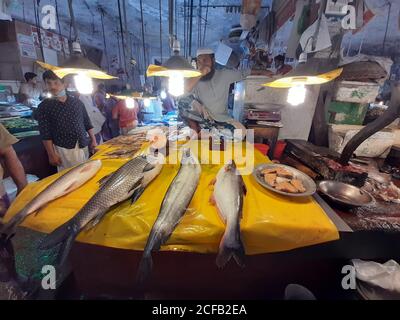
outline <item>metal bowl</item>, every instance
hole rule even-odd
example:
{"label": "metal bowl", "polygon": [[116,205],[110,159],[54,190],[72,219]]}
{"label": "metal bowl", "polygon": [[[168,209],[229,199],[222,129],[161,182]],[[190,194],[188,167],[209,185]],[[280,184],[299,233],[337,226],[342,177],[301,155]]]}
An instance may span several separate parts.
{"label": "metal bowl", "polygon": [[[316,191],[316,185],[314,181],[309,176],[298,170],[292,167],[286,165],[271,163],[267,163],[265,164],[261,164],[256,167],[253,172],[253,175],[259,184],[269,190],[282,195],[293,197],[302,197],[309,196],[313,195]],[[278,190],[267,184],[264,179],[262,172],[264,169],[268,169],[279,168],[277,167],[283,168],[287,170],[292,173],[294,178],[301,180],[306,191],[302,193],[290,193]]]}
{"label": "metal bowl", "polygon": [[355,186],[337,181],[321,181],[318,185],[318,191],[325,195],[330,199],[335,202],[342,205],[353,207],[357,207],[369,205],[373,202],[373,198],[370,194],[363,190]]}

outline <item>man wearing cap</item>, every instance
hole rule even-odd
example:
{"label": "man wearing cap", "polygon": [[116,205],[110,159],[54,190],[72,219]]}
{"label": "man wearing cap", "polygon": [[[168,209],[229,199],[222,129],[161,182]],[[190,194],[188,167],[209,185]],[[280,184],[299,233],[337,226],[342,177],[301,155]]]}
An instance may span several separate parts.
{"label": "man wearing cap", "polygon": [[[198,70],[201,72],[202,76],[195,78],[188,79],[186,83],[186,92],[192,94],[197,101],[193,104],[195,111],[201,115],[204,119],[210,118],[215,121],[233,123],[242,129],[242,124],[235,122],[228,113],[228,102],[229,92],[231,84],[242,80],[251,74],[250,70],[240,70],[227,69],[217,70],[215,67],[215,57],[213,49],[201,48],[197,52],[197,62]],[[188,119],[189,125],[199,133],[199,125],[193,120]],[[271,75],[269,71],[267,75]]]}

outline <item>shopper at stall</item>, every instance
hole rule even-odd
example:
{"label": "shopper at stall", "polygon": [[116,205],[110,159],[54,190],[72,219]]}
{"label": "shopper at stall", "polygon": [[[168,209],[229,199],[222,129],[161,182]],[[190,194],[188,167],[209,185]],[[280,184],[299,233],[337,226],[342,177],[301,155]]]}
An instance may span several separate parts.
{"label": "shopper at stall", "polygon": [[132,99],[133,106],[128,105],[127,100],[120,100],[114,107],[112,111],[112,116],[114,120],[118,119],[119,123],[120,131],[122,135],[127,135],[130,130],[134,129],[138,125],[138,121],[137,114],[139,107],[136,101]]}
{"label": "shopper at stall", "polygon": [[[27,183],[25,172],[23,167],[14,150],[13,145],[18,142],[18,139],[11,135],[4,126],[0,123],[0,157],[10,175],[17,187],[17,193],[20,193]],[[3,169],[0,164],[0,217],[4,216],[10,204],[10,202],[3,184],[2,182],[3,176]]]}
{"label": "shopper at stall", "polygon": [[[87,113],[93,126],[93,131],[96,138],[97,145],[103,143],[102,134],[102,127],[105,122],[106,119],[100,110],[96,107],[94,103],[91,95],[86,95],[80,94],[79,97],[80,100],[84,105]],[[94,153],[94,150],[91,150],[91,153]]]}
{"label": "shopper at stall", "polygon": [[21,96],[20,98],[23,103],[29,106],[37,106],[40,102],[40,98],[43,93],[43,89],[41,84],[38,81],[37,75],[36,74],[31,72],[28,72],[24,75],[26,82],[22,84],[20,88],[19,93]]}
{"label": "shopper at stall", "polygon": [[104,112],[107,102],[106,93],[106,89],[104,84],[102,83],[100,83],[97,88],[97,90],[94,94],[93,96],[95,104],[99,109],[100,111]]}
{"label": "shopper at stall", "polygon": [[166,93],[166,95],[164,99],[161,99],[162,103],[162,108],[163,108],[162,112],[163,114],[167,114],[167,113],[175,111],[175,102],[172,96],[168,93]]}
{"label": "shopper at stall", "polygon": [[[38,107],[37,117],[39,124],[39,128],[45,148],[48,154],[50,164],[57,166],[59,171],[72,167],[87,160],[88,156],[88,145],[94,149],[97,145],[96,140],[91,122],[84,105],[80,100],[67,96],[64,82],[51,71],[46,71],[43,75],[43,79],[49,92],[52,94],[53,98],[44,100]],[[89,135],[89,140],[86,136]]]}
{"label": "shopper at stall", "polygon": [[275,55],[274,61],[276,70],[275,74],[278,75],[284,75],[291,71],[292,69],[291,65],[285,64],[285,56],[281,55],[277,55],[276,57]]}

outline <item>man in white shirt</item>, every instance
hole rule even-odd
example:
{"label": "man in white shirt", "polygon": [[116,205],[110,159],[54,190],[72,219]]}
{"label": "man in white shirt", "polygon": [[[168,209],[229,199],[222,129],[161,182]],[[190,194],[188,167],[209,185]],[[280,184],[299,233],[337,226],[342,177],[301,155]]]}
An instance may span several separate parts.
{"label": "man in white shirt", "polygon": [[43,91],[42,87],[40,83],[38,83],[37,75],[36,74],[31,72],[27,72],[24,76],[26,81],[26,83],[21,84],[21,86],[19,92],[22,97],[22,102],[27,105],[30,106],[37,106],[40,102],[40,98],[43,93]]}
{"label": "man in white shirt", "polygon": [[79,98],[83,103],[87,112],[93,127],[93,131],[98,145],[103,143],[102,134],[101,136],[102,127],[106,119],[100,110],[95,105],[93,99],[91,95],[85,95],[81,94],[80,93]]}
{"label": "man in white shirt", "polygon": [[[228,102],[229,92],[231,84],[243,80],[250,74],[264,75],[271,76],[272,74],[269,70],[255,71],[254,73],[249,70],[215,69],[215,57],[213,49],[201,48],[197,52],[197,66],[202,75],[196,78],[190,78],[186,83],[185,91],[192,94],[196,100],[191,104],[192,110],[188,118],[183,114],[191,128],[198,132],[200,131],[200,121],[195,120],[196,114],[200,117],[199,119],[215,121],[226,124],[230,127],[245,130],[244,126],[240,123],[234,120],[228,113]],[[195,117],[191,117],[193,114]]]}

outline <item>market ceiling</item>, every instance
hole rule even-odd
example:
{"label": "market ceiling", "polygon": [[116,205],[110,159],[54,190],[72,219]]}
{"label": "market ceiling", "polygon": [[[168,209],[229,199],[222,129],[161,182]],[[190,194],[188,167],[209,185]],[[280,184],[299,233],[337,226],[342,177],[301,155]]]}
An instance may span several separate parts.
{"label": "market ceiling", "polygon": [[[240,15],[237,9],[241,4],[241,0],[175,0],[177,10],[174,26],[177,30],[179,40],[184,44],[185,3],[187,8],[186,16],[190,15],[190,3],[193,2],[192,53],[197,49],[198,44],[203,43],[209,46],[215,46],[219,40],[227,36],[232,26],[240,23]],[[83,44],[90,44],[98,48],[103,48],[102,11],[104,15],[103,18],[105,35],[110,55],[117,55],[118,44],[116,39],[120,39],[120,29],[118,1],[100,0],[88,0],[78,1],[74,0],[73,4],[81,40]],[[161,55],[160,44],[160,3],[161,5],[162,35],[161,39],[164,57],[169,56],[168,37],[168,0],[142,0],[145,40],[148,60]],[[142,48],[141,21],[141,0],[125,0],[126,6],[126,14],[128,21],[128,27],[135,51],[141,52]],[[40,7],[50,4],[58,7],[60,25],[56,27],[63,35],[69,37],[70,33],[70,18],[67,4],[67,0],[40,0]],[[35,24],[33,0],[22,0],[15,3],[13,10],[13,16],[20,20]],[[270,0],[263,1],[263,6],[270,4]],[[200,4],[202,10],[198,10]],[[122,6],[123,0],[120,0]]]}

